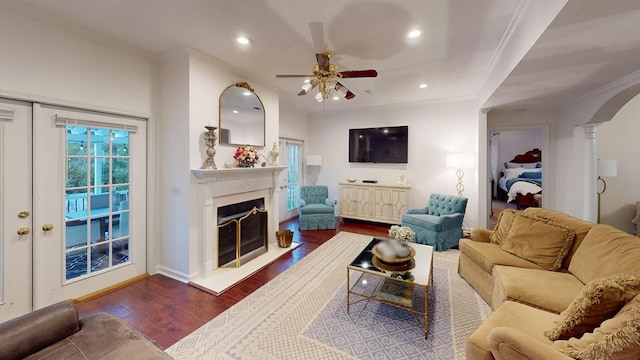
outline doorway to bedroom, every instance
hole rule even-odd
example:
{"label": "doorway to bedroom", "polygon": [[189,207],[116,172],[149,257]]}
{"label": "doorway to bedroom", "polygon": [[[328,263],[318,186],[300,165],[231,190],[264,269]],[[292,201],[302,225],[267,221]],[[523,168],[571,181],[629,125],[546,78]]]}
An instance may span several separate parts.
{"label": "doorway to bedroom", "polygon": [[489,170],[491,201],[490,223],[493,227],[500,212],[505,209],[524,209],[528,207],[543,207],[543,150],[545,146],[545,128],[522,128],[520,129],[490,129],[489,134]]}

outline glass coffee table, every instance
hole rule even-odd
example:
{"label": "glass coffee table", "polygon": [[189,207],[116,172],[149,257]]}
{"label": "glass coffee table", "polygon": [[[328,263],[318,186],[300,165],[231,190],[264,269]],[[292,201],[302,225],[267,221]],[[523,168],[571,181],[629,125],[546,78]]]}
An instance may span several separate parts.
{"label": "glass coffee table", "polygon": [[[426,340],[428,332],[428,323],[427,319],[428,307],[428,293],[429,287],[433,280],[433,246],[411,243],[410,245],[415,251],[415,256],[409,261],[397,264],[381,262],[373,253],[374,246],[385,239],[374,238],[365,248],[347,267],[347,313],[349,313],[351,305],[365,301],[371,300],[390,305],[410,312],[417,316],[423,317],[423,327]],[[416,303],[414,293],[416,291],[424,291],[424,304]],[[355,281],[352,281],[352,273],[356,273]]]}

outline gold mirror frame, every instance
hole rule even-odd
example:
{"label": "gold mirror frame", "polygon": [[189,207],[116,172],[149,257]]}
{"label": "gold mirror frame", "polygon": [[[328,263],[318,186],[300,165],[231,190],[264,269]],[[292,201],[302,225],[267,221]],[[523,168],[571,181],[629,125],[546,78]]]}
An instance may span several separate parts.
{"label": "gold mirror frame", "polygon": [[263,103],[254,90],[247,82],[238,82],[227,87],[221,94],[219,100],[219,121],[218,136],[220,145],[232,145],[236,146],[247,145],[261,147],[265,147],[265,131],[266,117]]}

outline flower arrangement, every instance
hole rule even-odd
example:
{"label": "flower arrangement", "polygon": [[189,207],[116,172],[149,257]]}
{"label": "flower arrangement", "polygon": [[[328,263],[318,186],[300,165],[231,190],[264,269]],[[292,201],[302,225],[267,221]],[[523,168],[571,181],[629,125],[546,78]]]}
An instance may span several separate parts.
{"label": "flower arrangement", "polygon": [[415,236],[415,232],[411,228],[403,226],[394,225],[390,227],[388,232],[390,236],[394,238],[403,244],[407,244],[413,240]]}
{"label": "flower arrangement", "polygon": [[253,167],[259,160],[259,156],[253,146],[246,146],[242,147],[238,147],[234,153],[233,157],[238,166],[243,167]]}

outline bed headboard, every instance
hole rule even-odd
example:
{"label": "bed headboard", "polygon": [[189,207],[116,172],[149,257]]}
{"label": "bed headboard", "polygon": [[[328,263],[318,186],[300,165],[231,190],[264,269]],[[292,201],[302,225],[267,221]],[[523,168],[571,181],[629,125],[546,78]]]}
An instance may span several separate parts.
{"label": "bed headboard", "polygon": [[537,148],[535,148],[523,154],[519,154],[515,156],[513,160],[511,160],[511,162],[516,163],[533,163],[541,161],[541,150]]}

